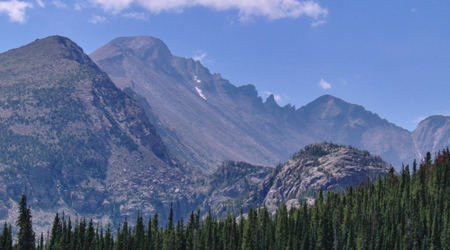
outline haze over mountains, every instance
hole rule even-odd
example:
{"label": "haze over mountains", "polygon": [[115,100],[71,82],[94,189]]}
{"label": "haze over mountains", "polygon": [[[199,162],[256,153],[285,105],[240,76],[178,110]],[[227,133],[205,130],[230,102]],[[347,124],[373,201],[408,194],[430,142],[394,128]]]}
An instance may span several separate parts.
{"label": "haze over mountains", "polygon": [[[378,157],[356,149],[362,148],[395,162],[411,163],[414,157],[419,158],[418,153],[445,148],[449,141],[450,117],[432,116],[422,121],[413,133],[402,129],[357,105],[347,103],[339,98],[326,95],[299,109],[289,106],[279,107],[272,95],[264,103],[253,85],[236,87],[217,74],[213,75],[197,61],[173,56],[161,40],[149,37],[118,38],[88,56],[69,38],[52,36],[0,54],[0,220],[14,221],[17,216],[15,209],[22,192],[26,191],[39,230],[51,226],[46,224],[56,211],[64,210],[68,215],[93,217],[97,221],[121,221],[126,217],[133,217],[138,211],[147,219],[157,211],[163,223],[171,205],[174,209],[176,219],[197,208],[212,208],[218,215],[230,208],[236,212],[242,204],[246,208],[265,202],[273,209],[281,202],[289,201],[291,205],[314,192],[321,185],[332,190],[356,183],[387,171],[387,164]],[[325,140],[352,146],[348,147],[327,143],[315,144],[295,153],[308,144]],[[274,169],[266,167],[288,160],[293,155],[292,159]]]}
{"label": "haze over mountains", "polygon": [[325,95],[298,109],[289,104],[283,107],[278,106],[272,94],[264,103],[253,85],[236,87],[217,74],[211,74],[199,61],[173,56],[165,44],[159,39],[147,36],[117,38],[93,52],[90,56],[96,63],[110,75],[115,84],[141,103],[151,121],[155,126],[170,150],[192,165],[199,166],[208,172],[212,172],[225,160],[243,161],[258,165],[271,166],[286,160],[299,149],[313,142],[330,141],[363,149],[380,156],[399,170],[402,163],[409,163],[416,159],[420,159],[429,150],[437,150],[447,147],[450,139],[449,134],[448,123],[442,122],[449,117],[424,119],[413,133],[397,126],[358,105],[348,103],[336,97]]}

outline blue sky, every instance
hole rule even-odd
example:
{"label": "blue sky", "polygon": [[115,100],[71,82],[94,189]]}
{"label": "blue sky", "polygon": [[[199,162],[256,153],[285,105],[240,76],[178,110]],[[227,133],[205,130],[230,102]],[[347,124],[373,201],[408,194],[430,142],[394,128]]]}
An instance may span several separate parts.
{"label": "blue sky", "polygon": [[450,1],[330,1],[262,0],[70,0],[0,0],[0,52],[24,45],[36,39],[56,34],[70,37],[88,53],[119,36],[149,35],[162,39],[175,55],[199,59],[213,73],[219,73],[235,85],[254,84],[262,97],[267,97],[267,93],[275,93],[279,105],[294,104],[298,108],[324,94],[331,94],[348,102],[358,104],[388,120],[409,130],[414,130],[420,119],[433,114],[450,115],[450,100],[447,93],[450,85]]}

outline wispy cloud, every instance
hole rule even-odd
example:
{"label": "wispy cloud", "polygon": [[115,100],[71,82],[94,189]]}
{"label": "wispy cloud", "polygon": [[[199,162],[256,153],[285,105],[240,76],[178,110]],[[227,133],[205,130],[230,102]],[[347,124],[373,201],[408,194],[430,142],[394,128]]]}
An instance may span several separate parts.
{"label": "wispy cloud", "polygon": [[148,15],[146,13],[140,12],[133,12],[129,13],[126,13],[122,15],[123,17],[135,19],[144,20],[148,20]]}
{"label": "wispy cloud", "polygon": [[204,58],[208,55],[207,54],[206,52],[203,52],[199,50],[197,52],[196,50],[194,57],[193,55],[193,60],[198,61],[202,63],[203,63]]}
{"label": "wispy cloud", "polygon": [[318,20],[320,21],[313,22],[311,23],[311,27],[314,28],[318,27],[319,26],[323,25],[327,22],[324,20]]}
{"label": "wispy cloud", "polygon": [[74,8],[75,10],[80,11],[82,10],[83,7],[84,6],[78,3],[75,3]]}
{"label": "wispy cloud", "polygon": [[418,124],[419,123],[426,118],[428,117],[423,116],[425,117],[419,117],[413,120],[413,123]]}
{"label": "wispy cloud", "polygon": [[412,8],[414,9],[410,9],[412,10],[409,12],[414,13],[416,12],[416,9]]}
{"label": "wispy cloud", "polygon": [[276,102],[281,105],[285,104],[289,101],[289,97],[286,95],[285,94],[281,95],[275,94],[269,91],[265,91],[262,93],[262,97],[265,99],[266,99],[271,95],[273,95]]}
{"label": "wispy cloud", "polygon": [[107,19],[105,17],[97,15],[93,15],[91,19],[89,21],[90,23],[95,24],[102,22],[103,22]]}
{"label": "wispy cloud", "polygon": [[157,14],[163,11],[181,12],[187,8],[198,6],[209,8],[219,11],[233,10],[238,10],[239,16],[242,21],[252,17],[262,16],[272,20],[284,18],[297,18],[301,16],[308,16],[316,19],[320,17],[326,17],[329,11],[317,3],[313,1],[281,0],[200,0],[119,0],[89,0],[93,3],[100,6],[106,11],[110,11],[117,14],[124,10],[129,8],[133,5],[142,7],[153,13]]}
{"label": "wispy cloud", "polygon": [[37,4],[41,7],[44,8],[45,6],[45,5],[42,0],[36,0]]}
{"label": "wispy cloud", "polygon": [[320,88],[325,89],[331,89],[331,85],[322,78],[319,82],[319,84]]}
{"label": "wispy cloud", "polygon": [[58,8],[67,8],[67,5],[58,0],[52,0],[52,3]]}
{"label": "wispy cloud", "polygon": [[24,23],[26,20],[26,14],[25,12],[27,8],[32,8],[33,6],[31,3],[18,1],[16,0],[13,0],[9,1],[1,1],[0,4],[0,13],[7,13],[11,22],[15,22]]}
{"label": "wispy cloud", "polygon": [[276,100],[277,102],[282,100],[282,97],[279,95],[273,93],[269,91],[265,91],[263,92],[264,98],[270,97],[268,96],[273,95],[274,95],[275,102]]}
{"label": "wispy cloud", "polygon": [[450,111],[446,110],[442,110],[440,111],[436,111],[432,112],[429,116],[422,116],[418,117],[412,121],[414,124],[418,124],[419,123],[425,119],[431,116],[435,115],[450,116]]}

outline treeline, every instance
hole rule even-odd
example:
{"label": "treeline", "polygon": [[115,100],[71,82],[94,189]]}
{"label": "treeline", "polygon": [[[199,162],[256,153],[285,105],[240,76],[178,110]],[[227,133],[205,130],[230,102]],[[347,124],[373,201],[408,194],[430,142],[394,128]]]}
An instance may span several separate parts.
{"label": "treeline", "polygon": [[[1,238],[1,249],[24,249],[123,250],[172,249],[176,250],[255,249],[303,249],[390,249],[450,249],[450,154],[448,149],[437,154],[433,161],[429,153],[418,167],[415,161],[411,169],[407,164],[398,176],[392,168],[388,176],[380,177],[374,183],[368,180],[355,187],[349,187],[343,192],[319,192],[312,207],[304,203],[298,208],[287,209],[286,205],[282,205],[273,217],[265,207],[250,210],[246,216],[241,216],[237,219],[232,213],[223,219],[218,219],[208,213],[202,221],[199,211],[191,213],[186,225],[182,219],[175,223],[171,209],[168,221],[164,228],[159,226],[157,213],[145,225],[142,216],[138,215],[134,228],[129,227],[127,221],[118,227],[114,238],[109,224],[104,231],[102,226],[83,219],[72,224],[71,220],[56,215],[53,226],[45,240],[42,234],[39,243],[28,248],[22,248],[19,241],[26,240],[19,231],[18,242],[12,247],[11,229],[5,224]],[[22,208],[21,214],[28,210]]]}

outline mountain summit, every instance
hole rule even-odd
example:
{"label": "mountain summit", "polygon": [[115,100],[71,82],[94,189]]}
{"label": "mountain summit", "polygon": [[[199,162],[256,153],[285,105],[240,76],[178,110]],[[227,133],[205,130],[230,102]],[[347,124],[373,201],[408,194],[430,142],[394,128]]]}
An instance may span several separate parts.
{"label": "mountain summit", "polygon": [[312,102],[298,109],[289,105],[280,108],[272,94],[264,103],[253,85],[236,87],[217,74],[212,74],[199,61],[173,56],[161,40],[150,37],[126,37],[116,39],[96,50],[89,56],[110,75],[115,84],[143,105],[148,116],[162,137],[169,149],[191,164],[198,166],[208,172],[212,172],[225,160],[244,161],[256,165],[273,166],[286,160],[300,148],[314,142],[331,141],[368,150],[373,154],[381,156],[399,170],[402,163],[412,162],[414,158],[420,159],[428,150],[434,150],[438,147],[427,149],[431,144],[419,139],[420,135],[428,132],[427,127],[414,134],[383,119],[359,105],[351,104],[330,95],[321,96]]}
{"label": "mountain summit", "polygon": [[195,207],[191,200],[192,186],[199,174],[172,156],[151,124],[141,106],[117,88],[107,75],[72,41],[64,37],[52,36],[0,54],[0,196],[2,201],[0,205],[1,219],[14,218],[14,212],[7,213],[20,198],[21,194],[26,191],[31,206],[36,209],[35,219],[44,222],[53,217],[56,211],[63,209],[70,215],[88,216],[105,220],[133,216],[138,210],[148,217],[157,211],[161,214],[161,219],[165,220],[165,213],[173,202],[175,209]]}
{"label": "mountain summit", "polygon": [[[129,37],[116,39],[93,52],[90,57],[107,72],[118,86],[141,103],[150,119],[157,129],[170,149],[176,154],[193,165],[199,166],[208,172],[212,172],[225,160],[245,161],[257,165],[272,165],[289,157],[290,152],[286,152],[285,146],[280,146],[274,137],[279,137],[280,140],[287,139],[292,133],[280,131],[279,121],[267,113],[270,107],[265,107],[254,86],[235,87],[217,74],[212,75],[207,68],[203,67],[200,62],[171,55],[166,46],[160,43],[159,39],[148,37]],[[309,142],[305,136],[298,136],[294,138],[301,144]],[[287,142],[288,146],[298,147],[297,143]]]}
{"label": "mountain summit", "polygon": [[450,147],[450,117],[441,115],[435,115],[426,118],[421,121],[418,126],[413,132],[413,139],[418,151],[425,157],[425,153],[429,151],[434,152]]}

